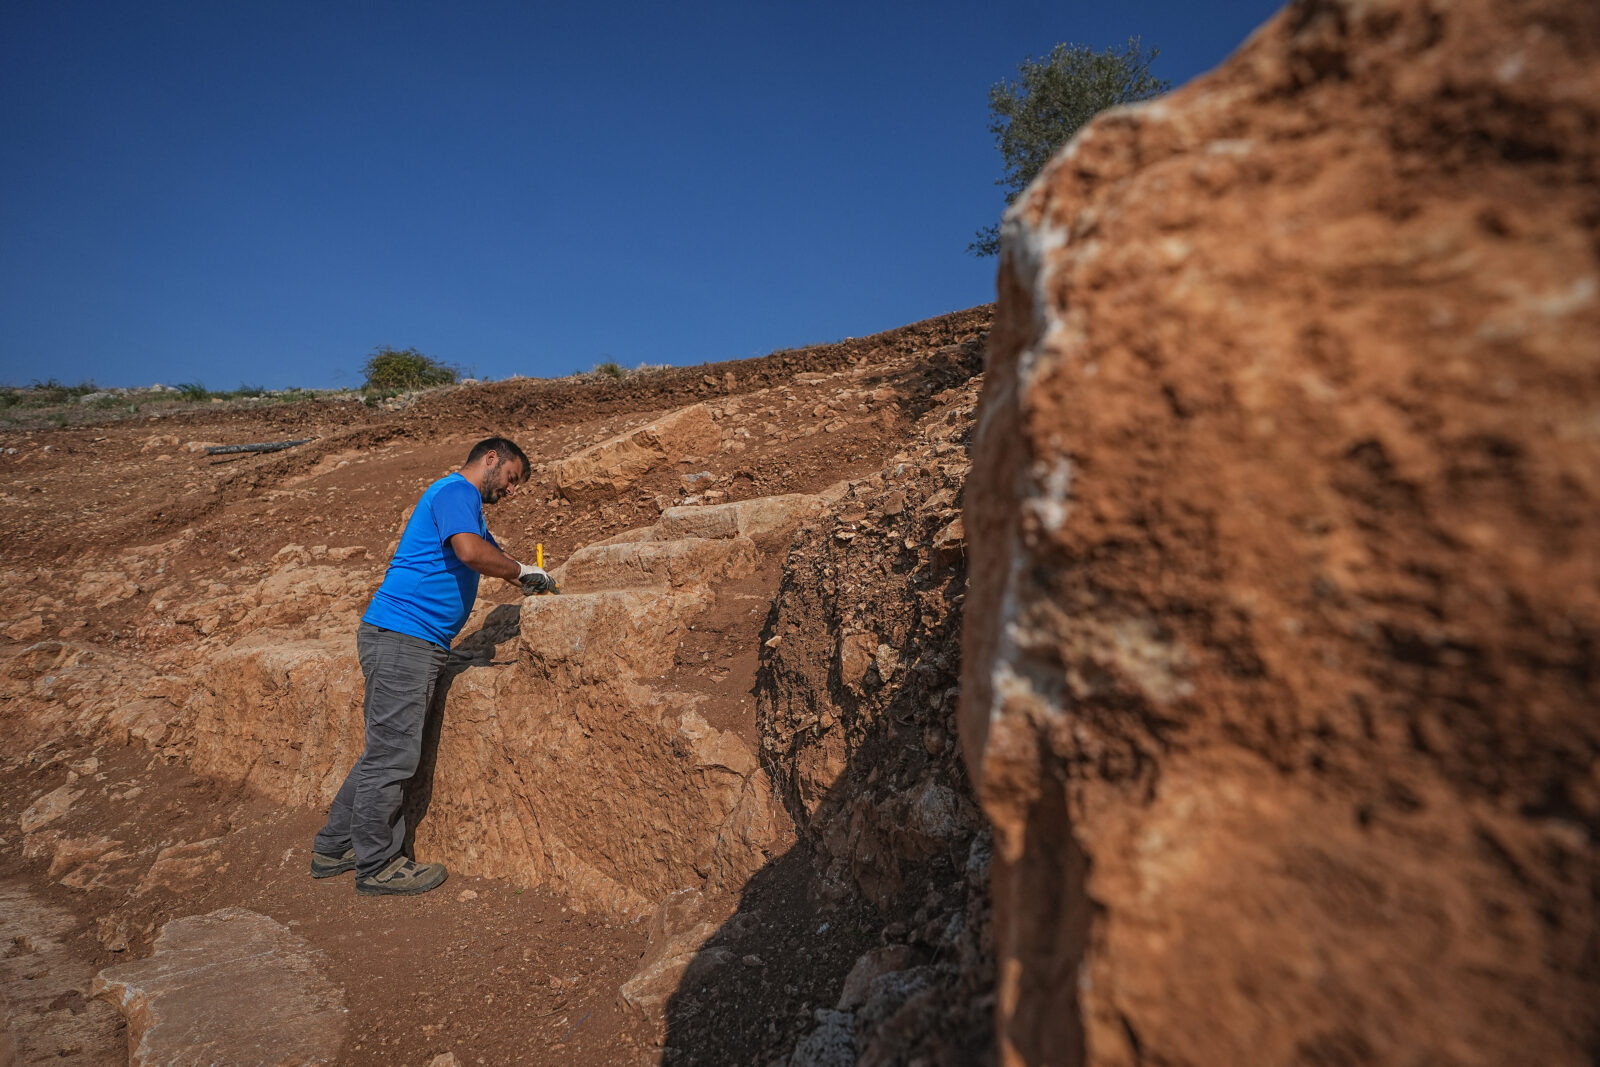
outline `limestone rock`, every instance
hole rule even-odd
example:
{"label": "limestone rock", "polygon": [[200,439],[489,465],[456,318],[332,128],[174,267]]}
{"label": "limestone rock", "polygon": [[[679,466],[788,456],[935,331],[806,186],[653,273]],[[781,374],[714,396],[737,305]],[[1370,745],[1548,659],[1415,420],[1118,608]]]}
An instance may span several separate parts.
{"label": "limestone rock", "polygon": [[527,598],[521,604],[521,643],[539,668],[554,677],[577,683],[609,680],[622,676],[656,675],[666,671],[679,642],[678,631],[709,605],[709,595],[702,591],[612,590],[598,592]]}
{"label": "limestone rock", "polygon": [[720,539],[689,537],[672,540],[652,540],[586,547],[574,553],[553,574],[564,594],[614,589],[647,588],[677,589],[742,578],[754,572],[758,558],[754,543],[747,537]]}
{"label": "limestone rock", "polygon": [[134,896],[141,896],[158,889],[181,895],[188,891],[221,862],[220,839],[213,838],[200,841],[176,844],[163,849],[135,891]]}
{"label": "limestone rock", "polygon": [[721,439],[721,433],[704,404],[695,404],[664,416],[646,425],[584,449],[552,465],[557,490],[568,500],[577,500],[626,489],[647,472],[683,457],[703,455],[716,451]]}
{"label": "limestone rock", "polygon": [[121,842],[102,836],[91,838],[60,838],[54,843],[52,857],[48,873],[50,878],[57,878],[64,873],[112,852]]}
{"label": "limestone rock", "polygon": [[646,952],[639,968],[619,989],[625,1003],[649,1017],[655,1017],[682,983],[685,973],[718,927],[704,916],[705,900],[697,889],[678,890],[667,896],[650,916]]}
{"label": "limestone rock", "polygon": [[8,626],[4,632],[6,638],[13,641],[25,641],[41,635],[43,631],[43,619],[37,615],[31,615]]}
{"label": "limestone rock", "polygon": [[699,713],[691,711],[682,715],[680,733],[688,742],[696,766],[724,771],[742,777],[747,777],[757,769],[756,757],[747,744],[732,732],[712,728]]}
{"label": "limestone rock", "polygon": [[817,513],[827,504],[828,496],[821,494],[787,494],[725,503],[690,507],[670,507],[664,510],[653,535],[658,539],[689,537],[723,538],[742,537],[756,538],[791,529]]}
{"label": "limestone rock", "polygon": [[107,716],[105,727],[108,736],[119,743],[127,744],[136,739],[153,749],[161,747],[172,733],[175,725],[181,723],[181,714],[168,700],[153,698],[132,700],[118,707]]}
{"label": "limestone rock", "polygon": [[227,908],[210,914],[174,920],[161,929],[150,958],[104,969],[95,980],[94,991],[119,1007],[128,1023],[131,1064],[224,1063],[235,1065],[305,1065],[337,1062],[347,1023],[342,991],[323,975],[321,954],[281,924],[243,908]]}
{"label": "limestone rock", "polygon": [[83,794],[84,790],[74,788],[69,782],[37,798],[21,815],[18,820],[21,831],[25,834],[29,834],[65,815]]}
{"label": "limestone rock", "polygon": [[1600,1011],[1593,939],[1600,703],[1600,560],[1593,537],[1600,473],[1600,216],[1594,191],[1600,178],[1600,24],[1588,0],[1319,1],[1292,3],[1217,71],[1154,103],[1104,113],[1059,153],[1004,219],[997,314],[964,514],[972,570],[963,655],[961,736],[974,784],[993,825],[999,1049],[1003,1063],[1589,1062]]}

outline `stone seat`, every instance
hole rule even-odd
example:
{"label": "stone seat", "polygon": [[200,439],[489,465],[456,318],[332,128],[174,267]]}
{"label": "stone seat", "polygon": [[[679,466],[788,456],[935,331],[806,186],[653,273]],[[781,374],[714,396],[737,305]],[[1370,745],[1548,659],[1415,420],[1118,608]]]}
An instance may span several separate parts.
{"label": "stone seat", "polygon": [[664,510],[655,528],[655,539],[662,540],[689,537],[713,538],[756,537],[796,526],[821,510],[826,501],[822,494],[786,494],[711,505],[670,507]]}
{"label": "stone seat", "polygon": [[617,681],[631,677],[656,677],[669,671],[684,628],[711,603],[711,593],[704,586],[692,590],[648,589],[618,589],[525,598],[521,606],[519,643],[546,675],[574,684]]}
{"label": "stone seat", "polygon": [[818,514],[830,503],[835,502],[848,490],[850,482],[840,482],[816,494],[787,494],[704,505],[683,505],[666,508],[657,523],[623,532],[595,544],[602,545],[655,541],[670,541],[683,538],[727,539],[741,537],[755,539],[789,530]]}
{"label": "stone seat", "polygon": [[608,590],[633,589],[678,589],[743,578],[754,572],[758,556],[754,542],[747,537],[739,536],[728,538],[689,537],[673,540],[653,540],[591,545],[578,550],[553,574],[565,595]]}

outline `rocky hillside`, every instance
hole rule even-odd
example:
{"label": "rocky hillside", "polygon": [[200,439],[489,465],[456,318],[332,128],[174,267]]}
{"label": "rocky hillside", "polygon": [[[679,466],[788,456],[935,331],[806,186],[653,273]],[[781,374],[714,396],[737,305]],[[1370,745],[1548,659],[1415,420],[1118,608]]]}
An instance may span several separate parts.
{"label": "rocky hillside", "polygon": [[[868,338],[752,360],[609,379],[505,382],[434,392],[395,413],[328,401],[191,413],[8,436],[4,635],[7,831],[0,831],[16,905],[0,922],[18,950],[0,963],[10,1037],[24,1059],[70,1049],[85,1062],[174,1062],[202,1048],[232,1063],[272,1018],[305,1017],[303,1058],[385,1063],[395,1044],[487,1062],[764,1062],[849,1031],[850,1043],[957,1050],[985,1043],[981,1011],[929,1032],[914,1019],[971,994],[969,975],[983,973],[987,865],[951,719],[964,568],[957,509],[990,309],[980,308]],[[408,801],[416,853],[451,865],[453,880],[429,898],[374,902],[304,876],[309,836],[362,741],[354,626],[417,492],[493,431],[518,438],[536,462],[529,487],[488,514],[497,537],[525,559],[542,543],[563,593],[529,600],[488,581],[443,684]],[[244,992],[227,1009],[243,1021],[219,1037],[183,976],[199,958]],[[361,972],[376,943],[396,955],[410,1009],[390,1018],[391,996]],[[202,446],[293,437],[313,442],[281,453],[210,458]],[[841,662],[850,706],[802,723],[795,709],[824,704]],[[850,843],[824,824],[871,819],[870,842]],[[832,567],[863,602],[839,615]],[[862,877],[873,849],[892,880]],[[27,977],[49,963],[48,995]],[[916,760],[894,755],[913,736]],[[824,814],[809,797],[833,790]]]}

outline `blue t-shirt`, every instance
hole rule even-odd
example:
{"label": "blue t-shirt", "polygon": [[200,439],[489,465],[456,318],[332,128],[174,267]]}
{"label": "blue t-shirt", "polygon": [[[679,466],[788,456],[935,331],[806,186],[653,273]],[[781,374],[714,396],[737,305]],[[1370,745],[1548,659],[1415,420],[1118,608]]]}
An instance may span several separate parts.
{"label": "blue t-shirt", "polygon": [[469,616],[477,594],[479,575],[459,559],[448,543],[451,536],[464,532],[475,534],[497,545],[485,526],[480,491],[457,472],[432,483],[421,496],[407,524],[380,588],[376,591],[362,620],[372,625],[424,639],[448,648]]}

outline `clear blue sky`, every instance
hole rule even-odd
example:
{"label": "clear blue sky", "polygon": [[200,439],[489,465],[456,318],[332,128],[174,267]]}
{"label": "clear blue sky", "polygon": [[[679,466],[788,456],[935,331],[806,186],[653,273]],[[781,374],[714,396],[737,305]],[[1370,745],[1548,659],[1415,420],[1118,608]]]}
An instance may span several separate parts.
{"label": "clear blue sky", "polygon": [[1138,35],[1162,51],[1153,71],[1177,85],[1216,65],[1279,5],[1268,0],[1103,2],[681,3],[617,4],[274,2],[7,0],[0,8],[0,382],[22,385],[35,378],[123,385],[201,381],[213,388],[355,385],[374,345],[412,346],[486,377],[563,375],[601,362],[695,364],[869,333],[993,299],[994,260],[968,256],[967,241],[1001,211],[1000,161],[987,128],[987,87],[1062,40],[1104,48]]}

